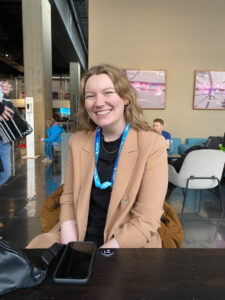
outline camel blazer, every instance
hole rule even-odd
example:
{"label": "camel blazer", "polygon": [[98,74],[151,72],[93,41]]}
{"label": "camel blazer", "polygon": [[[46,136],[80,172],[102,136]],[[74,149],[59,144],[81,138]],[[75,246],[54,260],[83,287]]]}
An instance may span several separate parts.
{"label": "camel blazer", "polygon": [[[104,243],[114,237],[122,248],[161,247],[161,240],[157,231],[160,226],[160,219],[163,212],[163,204],[167,190],[168,178],[168,172],[166,142],[164,138],[155,132],[148,131],[137,131],[131,128],[128,134],[120,154],[114,184],[111,195],[105,227],[104,234]],[[83,241],[85,237],[88,219],[90,196],[95,164],[95,153],[94,148],[96,131],[90,132],[79,132],[72,135],[69,141],[64,181],[64,191],[61,198],[61,206],[60,223],[64,222],[68,220],[75,220],[78,228],[78,240]]]}

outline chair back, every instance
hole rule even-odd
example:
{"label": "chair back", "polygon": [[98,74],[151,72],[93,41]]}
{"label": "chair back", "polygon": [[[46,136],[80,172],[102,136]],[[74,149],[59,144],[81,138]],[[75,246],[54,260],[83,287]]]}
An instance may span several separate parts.
{"label": "chair back", "polygon": [[178,154],[179,152],[178,148],[181,144],[181,138],[172,138],[170,142],[170,147],[168,152],[170,153],[168,154],[174,154],[172,153]]}
{"label": "chair back", "polygon": [[[196,150],[189,153],[187,155],[185,158],[180,171],[179,174],[180,177],[184,178],[185,182],[190,176],[199,177],[210,177],[214,176],[220,180],[222,176],[225,162],[225,153],[219,150],[202,149],[200,150]],[[207,179],[201,180],[203,179],[190,180],[188,188],[193,189],[208,189],[216,187],[218,184],[218,180]]]}

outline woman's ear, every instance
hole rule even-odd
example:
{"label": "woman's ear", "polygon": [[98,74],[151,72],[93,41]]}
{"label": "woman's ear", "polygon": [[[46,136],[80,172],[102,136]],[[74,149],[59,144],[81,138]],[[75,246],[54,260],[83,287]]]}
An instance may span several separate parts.
{"label": "woman's ear", "polygon": [[129,105],[129,100],[127,99],[124,100],[124,105],[127,106],[125,105]]}

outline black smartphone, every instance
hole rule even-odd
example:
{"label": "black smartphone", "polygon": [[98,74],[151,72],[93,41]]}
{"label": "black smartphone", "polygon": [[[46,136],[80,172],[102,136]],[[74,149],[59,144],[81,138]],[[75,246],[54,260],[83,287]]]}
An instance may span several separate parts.
{"label": "black smartphone", "polygon": [[67,244],[67,245],[53,275],[53,280],[58,283],[72,283],[83,284],[87,283],[90,277],[94,260],[96,249],[96,244],[93,242],[71,242]]}

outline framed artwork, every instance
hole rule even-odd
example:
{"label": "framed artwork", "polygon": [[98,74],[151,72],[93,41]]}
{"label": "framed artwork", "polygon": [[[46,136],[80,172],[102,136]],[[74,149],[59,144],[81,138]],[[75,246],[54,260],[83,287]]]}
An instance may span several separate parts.
{"label": "framed artwork", "polygon": [[225,110],[225,71],[198,71],[198,69],[195,73],[195,78],[194,99],[193,108],[201,110]]}
{"label": "framed artwork", "polygon": [[64,93],[64,99],[68,99],[66,100],[70,99],[70,93],[66,92],[68,93]]}
{"label": "framed artwork", "polygon": [[135,89],[140,106],[144,109],[165,109],[165,101],[166,79],[166,70],[152,70],[147,71],[143,70],[123,70],[125,71],[129,81],[134,89]]}
{"label": "framed artwork", "polygon": [[52,99],[59,99],[59,96],[58,92],[52,92]]}

